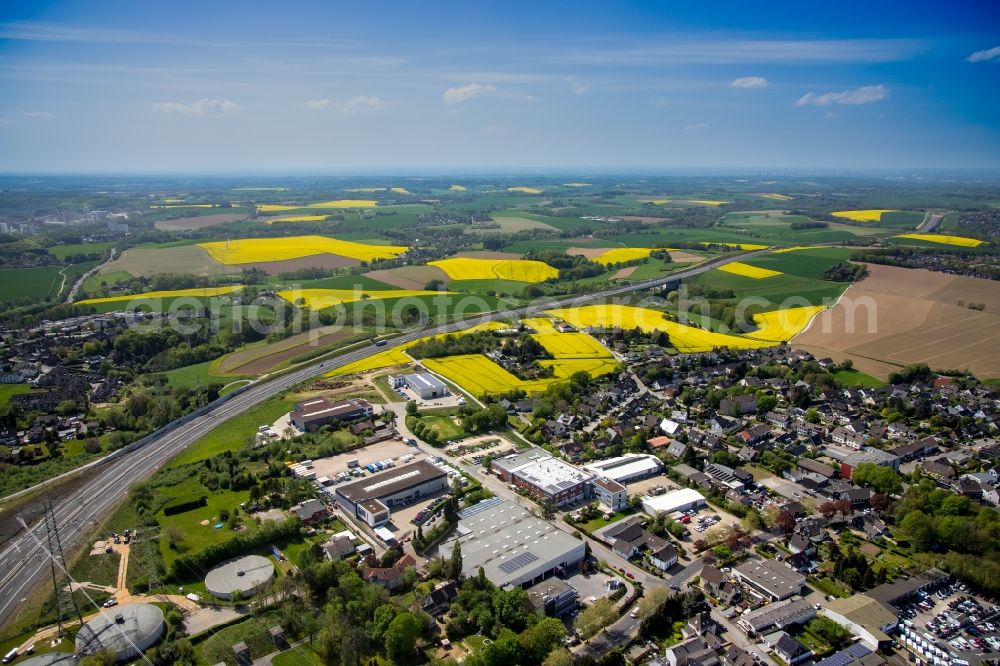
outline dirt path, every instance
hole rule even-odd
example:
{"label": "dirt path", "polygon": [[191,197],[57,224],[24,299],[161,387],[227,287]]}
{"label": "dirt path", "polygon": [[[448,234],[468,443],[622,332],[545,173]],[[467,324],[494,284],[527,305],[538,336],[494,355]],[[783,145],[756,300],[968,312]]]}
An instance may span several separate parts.
{"label": "dirt path", "polygon": [[[87,278],[96,273],[114,260],[116,252],[116,248],[111,248],[110,254],[109,258],[97,266],[81,275],[76,281],[66,299],[65,303],[72,303],[83,283]],[[65,274],[63,274],[63,284],[60,289],[60,295],[65,285]]]}

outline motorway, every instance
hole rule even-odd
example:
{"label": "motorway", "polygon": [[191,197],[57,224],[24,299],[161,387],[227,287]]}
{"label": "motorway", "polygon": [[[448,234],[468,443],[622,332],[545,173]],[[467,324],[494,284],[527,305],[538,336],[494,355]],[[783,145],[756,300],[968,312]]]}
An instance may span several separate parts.
{"label": "motorway", "polygon": [[[774,248],[714,258],[691,268],[682,270],[665,277],[587,294],[558,299],[513,310],[490,313],[475,318],[406,333],[379,347],[371,346],[348,352],[333,359],[315,363],[267,381],[253,384],[245,391],[219,403],[208,412],[174,428],[167,426],[162,434],[135,451],[117,457],[88,471],[93,477],[53,505],[53,512],[62,544],[66,550],[95,529],[99,520],[125,498],[127,488],[134,483],[147,478],[168,461],[221,423],[298,384],[336,368],[428,335],[456,332],[477,324],[496,319],[521,318],[544,310],[582,304],[588,301],[654,288],[692,277],[725,264],[768,252]],[[50,576],[44,552],[27,533],[4,546],[0,556],[0,627],[14,616],[35,588]],[[46,532],[39,519],[32,528],[44,543]]]}

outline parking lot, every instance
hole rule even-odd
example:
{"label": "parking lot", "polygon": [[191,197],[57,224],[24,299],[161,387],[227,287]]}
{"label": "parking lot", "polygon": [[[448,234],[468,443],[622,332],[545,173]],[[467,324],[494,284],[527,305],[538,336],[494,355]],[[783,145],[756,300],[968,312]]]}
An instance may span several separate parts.
{"label": "parking lot", "polygon": [[964,653],[977,653],[1000,652],[1000,609],[994,601],[974,594],[964,583],[953,583],[931,591],[919,593],[914,599],[900,607],[901,644],[925,659],[928,664],[950,663],[952,658],[959,657]]}
{"label": "parking lot", "polygon": [[389,459],[395,460],[397,465],[407,464],[399,461],[400,457],[408,455],[415,456],[410,462],[423,458],[424,454],[402,441],[394,439],[381,442],[359,449],[329,457],[313,460],[313,466],[317,479],[324,476],[335,479],[339,473],[349,471],[347,463],[352,460],[357,460],[361,470],[357,472],[354,478],[360,478],[361,474],[369,476],[372,474],[363,469],[365,465],[378,461]]}
{"label": "parking lot", "polygon": [[501,436],[491,434],[465,439],[459,443],[451,445],[445,448],[445,453],[451,457],[461,457],[461,462],[470,465],[480,465],[484,457],[488,455],[495,458],[515,452],[517,448],[513,442]]}
{"label": "parking lot", "polygon": [[681,487],[664,474],[651,477],[625,484],[628,490],[628,495],[648,495],[650,489],[659,486],[663,487],[667,493],[668,492],[679,489]]}
{"label": "parking lot", "polygon": [[[404,507],[392,507],[390,514],[390,523],[384,526],[395,534],[397,539],[403,539],[408,532],[416,533],[417,525],[411,522],[419,512],[436,503],[439,498],[448,494],[449,490],[445,489],[436,493],[422,497],[414,503]],[[422,527],[425,534],[429,533],[436,525],[436,520],[441,518],[440,511],[437,517],[424,523]]]}
{"label": "parking lot", "polygon": [[601,572],[586,575],[578,573],[566,579],[567,583],[577,590],[580,603],[589,605],[592,603],[591,598],[595,599],[610,595],[615,589],[608,587],[609,581],[618,581],[620,584],[620,579]]}

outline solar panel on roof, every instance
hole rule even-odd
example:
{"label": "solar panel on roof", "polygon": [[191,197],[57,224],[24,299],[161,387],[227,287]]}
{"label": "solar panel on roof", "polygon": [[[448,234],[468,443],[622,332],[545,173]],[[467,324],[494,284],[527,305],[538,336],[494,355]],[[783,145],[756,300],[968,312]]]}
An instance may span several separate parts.
{"label": "solar panel on roof", "polygon": [[499,569],[505,573],[510,574],[538,560],[539,558],[531,552],[524,552],[499,565]]}

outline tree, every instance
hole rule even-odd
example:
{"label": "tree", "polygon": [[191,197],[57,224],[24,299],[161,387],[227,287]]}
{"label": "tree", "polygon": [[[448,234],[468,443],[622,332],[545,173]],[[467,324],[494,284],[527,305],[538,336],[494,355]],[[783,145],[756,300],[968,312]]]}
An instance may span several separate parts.
{"label": "tree", "polygon": [[574,655],[566,647],[560,647],[549,654],[542,663],[542,666],[572,666],[576,663]]}
{"label": "tree", "polygon": [[889,467],[885,467],[869,463],[859,463],[853,470],[851,474],[851,480],[859,486],[871,488],[882,494],[898,494],[902,489],[902,479],[896,471]]}
{"label": "tree", "polygon": [[552,520],[556,513],[556,507],[553,501],[547,498],[541,503],[541,510],[543,519],[548,520]]}
{"label": "tree", "polygon": [[654,616],[667,601],[671,595],[671,591],[669,587],[665,585],[657,585],[645,590],[643,597],[639,600],[636,611],[637,616],[644,621]]}
{"label": "tree", "polygon": [[795,517],[790,511],[781,511],[778,515],[776,521],[776,526],[783,532],[787,534],[793,530],[795,526]]}
{"label": "tree", "polygon": [[912,511],[905,516],[900,523],[900,528],[907,536],[914,550],[920,551],[924,551],[928,550],[934,541],[934,527],[932,519],[921,511]]}
{"label": "tree", "polygon": [[462,576],[463,560],[460,543],[457,540],[453,546],[450,558],[448,570],[450,579],[459,582]]}
{"label": "tree", "polygon": [[520,640],[529,661],[540,664],[552,650],[560,644],[566,634],[566,629],[562,622],[556,618],[546,617],[534,625],[524,630],[520,636]]}
{"label": "tree", "polygon": [[574,626],[581,636],[586,639],[596,635],[600,630],[609,625],[617,619],[617,614],[614,603],[609,597],[602,597],[580,613],[574,622]]}
{"label": "tree", "polygon": [[828,519],[832,518],[837,511],[837,507],[835,502],[831,501],[827,501],[820,504],[817,508],[821,515]]}
{"label": "tree", "polygon": [[416,416],[418,412],[418,404],[414,401],[411,400],[406,403],[405,411],[406,409],[406,414],[412,416]]}
{"label": "tree", "polygon": [[890,499],[889,496],[881,493],[876,493],[871,496],[870,501],[871,506],[878,512],[881,513],[887,509],[890,503]]}
{"label": "tree", "polygon": [[417,616],[405,610],[395,617],[388,626],[385,632],[384,641],[386,652],[394,661],[398,661],[414,652],[416,641],[423,630],[423,623]]}
{"label": "tree", "polygon": [[751,534],[763,528],[764,524],[759,512],[755,508],[750,508],[741,522],[745,531]]}

